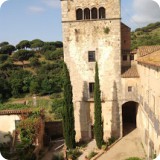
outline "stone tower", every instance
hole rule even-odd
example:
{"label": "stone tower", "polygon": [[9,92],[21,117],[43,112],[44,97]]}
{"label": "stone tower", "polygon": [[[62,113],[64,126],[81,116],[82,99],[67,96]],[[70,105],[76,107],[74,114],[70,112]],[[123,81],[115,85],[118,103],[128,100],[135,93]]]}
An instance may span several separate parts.
{"label": "stone tower", "polygon": [[104,140],[112,135],[119,137],[120,133],[119,98],[121,79],[121,35],[120,4],[120,0],[61,0],[62,12],[63,35],[64,49],[64,59],[69,69],[70,73],[71,81],[73,88],[73,98],[75,119],[76,141],[85,140],[93,138],[94,110],[94,101],[93,94],[94,86],[95,66],[95,62],[98,61],[100,84],[101,90],[103,126],[104,130]]}

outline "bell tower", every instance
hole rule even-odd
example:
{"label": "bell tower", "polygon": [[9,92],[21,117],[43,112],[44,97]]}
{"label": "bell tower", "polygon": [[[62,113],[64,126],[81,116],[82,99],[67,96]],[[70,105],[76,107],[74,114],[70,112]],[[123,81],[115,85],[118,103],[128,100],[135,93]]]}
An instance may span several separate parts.
{"label": "bell tower", "polygon": [[112,135],[119,136],[119,129],[120,131],[119,122],[119,107],[118,102],[120,90],[121,82],[121,28],[120,5],[120,0],[61,0],[62,14],[63,37],[64,49],[64,59],[69,69],[72,84],[73,88],[73,95],[74,111],[75,119],[76,141],[85,140],[93,138],[94,110],[94,99],[93,94],[94,86],[95,66],[95,62],[98,61],[99,70],[100,88],[101,86],[102,111],[104,134],[104,139]]}

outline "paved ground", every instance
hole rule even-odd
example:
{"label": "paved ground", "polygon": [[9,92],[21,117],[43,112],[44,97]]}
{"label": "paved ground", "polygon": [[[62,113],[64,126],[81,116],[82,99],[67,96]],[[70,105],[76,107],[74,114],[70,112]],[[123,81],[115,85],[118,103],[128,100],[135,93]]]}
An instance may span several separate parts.
{"label": "paved ground", "polygon": [[145,153],[143,148],[142,145],[139,133],[138,134],[138,129],[136,129],[134,130],[124,137],[108,151],[103,154],[103,155],[98,158],[98,160],[125,160],[126,158],[133,157],[145,158]]}
{"label": "paved ground", "polygon": [[58,148],[64,144],[64,140],[56,140],[58,141],[54,141],[53,146],[49,149],[41,160],[52,160],[53,154],[58,152],[62,151],[62,147],[60,148]]}
{"label": "paved ground", "polygon": [[89,143],[88,142],[87,148],[84,152],[78,159],[79,160],[85,160],[85,156],[88,156],[93,150],[94,152],[94,149],[98,148],[96,146],[96,142],[97,141],[93,140]]}

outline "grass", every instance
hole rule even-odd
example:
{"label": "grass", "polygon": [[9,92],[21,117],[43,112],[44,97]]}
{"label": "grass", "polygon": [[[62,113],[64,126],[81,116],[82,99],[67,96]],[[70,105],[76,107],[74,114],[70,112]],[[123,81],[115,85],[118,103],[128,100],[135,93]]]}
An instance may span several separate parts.
{"label": "grass", "polygon": [[88,158],[89,159],[93,158],[96,154],[97,156],[97,153],[93,151],[89,153]]}
{"label": "grass", "polygon": [[124,160],[143,160],[137,157],[131,157]]}

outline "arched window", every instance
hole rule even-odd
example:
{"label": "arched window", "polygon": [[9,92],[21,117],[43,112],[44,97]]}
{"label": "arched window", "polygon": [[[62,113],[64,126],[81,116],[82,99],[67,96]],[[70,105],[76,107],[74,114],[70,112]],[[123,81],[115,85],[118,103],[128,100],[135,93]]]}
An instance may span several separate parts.
{"label": "arched window", "polygon": [[106,18],[105,8],[104,7],[100,7],[99,10],[99,19],[103,19]]}
{"label": "arched window", "polygon": [[89,8],[85,8],[84,11],[84,19],[90,19],[90,9]]}
{"label": "arched window", "polygon": [[83,18],[83,10],[79,8],[79,9],[76,10],[76,20],[82,20]]}
{"label": "arched window", "polygon": [[91,18],[93,19],[97,19],[97,8],[92,8],[91,11]]}

